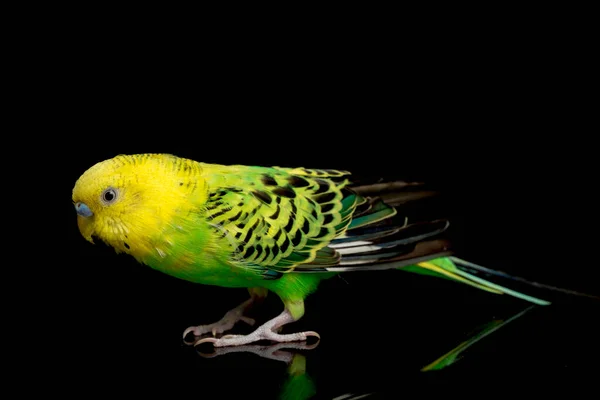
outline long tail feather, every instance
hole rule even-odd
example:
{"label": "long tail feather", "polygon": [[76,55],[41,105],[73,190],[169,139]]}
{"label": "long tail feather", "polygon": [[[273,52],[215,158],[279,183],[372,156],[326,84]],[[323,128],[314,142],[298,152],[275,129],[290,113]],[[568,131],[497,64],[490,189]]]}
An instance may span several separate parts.
{"label": "long tail feather", "polygon": [[547,305],[552,304],[548,301],[541,299],[501,286],[489,281],[476,276],[459,268],[464,265],[464,261],[454,257],[444,257],[416,264],[416,268],[421,268],[433,271],[439,274],[444,275],[454,280],[471,285],[480,289],[499,294],[507,294],[538,305]]}
{"label": "long tail feather", "polygon": [[536,282],[508,274],[501,271],[493,270],[453,256],[449,258],[459,270],[461,270],[463,274],[468,274],[478,279],[475,274],[486,276],[486,280],[495,279],[500,279],[507,284],[511,283],[516,283],[549,292],[559,293],[570,296],[582,297],[596,300],[600,300],[600,296],[593,295],[586,293],[570,290]]}

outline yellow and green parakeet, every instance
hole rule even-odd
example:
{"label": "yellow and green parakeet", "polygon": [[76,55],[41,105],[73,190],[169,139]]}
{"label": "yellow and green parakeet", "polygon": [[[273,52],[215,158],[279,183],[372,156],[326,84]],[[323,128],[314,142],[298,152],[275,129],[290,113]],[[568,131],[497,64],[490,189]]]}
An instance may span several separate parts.
{"label": "yellow and green parakeet", "polygon": [[[402,203],[377,195],[381,190],[393,188],[394,184],[378,184],[361,187],[353,186],[350,172],[334,170],[207,164],[166,154],[118,155],[96,164],[80,175],[72,191],[79,231],[91,243],[96,236],[119,252],[128,253],[140,262],[174,277],[201,284],[235,288],[248,288],[251,298],[226,314],[223,319],[212,324],[191,327],[185,330],[184,337],[191,333],[198,337],[212,333],[198,342],[211,342],[217,347],[243,345],[261,340],[279,342],[302,341],[319,335],[314,331],[280,334],[278,329],[303,317],[305,298],[317,289],[319,282],[341,272],[350,271],[396,268],[453,279],[495,293],[506,293],[537,304],[550,303],[494,284],[473,273],[477,266],[451,256],[450,243],[442,237],[450,222],[444,219],[413,222],[402,214]],[[266,296],[269,291],[275,293],[284,304],[284,311],[247,335],[216,335],[230,330],[238,321],[255,322],[243,314],[251,305]]]}

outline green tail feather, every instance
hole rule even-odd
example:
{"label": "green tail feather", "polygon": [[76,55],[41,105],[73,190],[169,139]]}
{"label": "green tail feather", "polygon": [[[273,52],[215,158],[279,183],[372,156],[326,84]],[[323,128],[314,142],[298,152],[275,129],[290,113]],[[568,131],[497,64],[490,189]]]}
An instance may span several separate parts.
{"label": "green tail feather", "polygon": [[443,257],[412,265],[398,269],[431,276],[435,276],[456,281],[467,284],[485,291],[500,294],[507,294],[526,301],[539,305],[547,305],[551,304],[549,301],[543,300],[496,284],[464,271],[457,267],[456,263],[460,263],[463,261],[454,257]]}
{"label": "green tail feather", "polygon": [[363,215],[353,217],[353,218],[347,229],[350,230],[355,229],[369,225],[374,224],[378,222],[391,217],[397,214],[397,210],[395,208],[391,207],[380,201],[378,201],[373,203],[372,207]]}

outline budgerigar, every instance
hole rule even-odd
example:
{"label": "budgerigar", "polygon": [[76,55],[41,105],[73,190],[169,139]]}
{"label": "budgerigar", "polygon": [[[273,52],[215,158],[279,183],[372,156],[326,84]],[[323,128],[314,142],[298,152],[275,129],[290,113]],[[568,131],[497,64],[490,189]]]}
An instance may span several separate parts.
{"label": "budgerigar", "polygon": [[[226,314],[220,322],[187,328],[183,336],[192,333],[197,336],[213,333],[199,342],[211,342],[217,347],[243,345],[261,340],[280,342],[301,341],[318,334],[313,331],[281,334],[278,329],[304,316],[304,299],[317,289],[320,281],[344,271],[399,268],[449,278],[495,293],[507,293],[537,304],[550,303],[496,285],[470,273],[475,266],[451,256],[449,242],[442,237],[450,222],[444,219],[413,222],[402,214],[402,203],[395,207],[393,199],[385,203],[377,194],[377,185],[368,186],[371,194],[353,186],[349,172],[333,170],[207,164],[166,154],[122,155],[97,163],[83,173],[74,186],[72,197],[76,210],[78,227],[84,238],[93,243],[93,237],[99,238],[117,251],[129,254],[142,263],[170,275],[196,283],[234,288],[248,288],[251,298]],[[230,330],[238,321],[254,322],[244,314],[251,305],[269,292],[275,293],[283,301],[284,311],[247,335],[216,335]]]}

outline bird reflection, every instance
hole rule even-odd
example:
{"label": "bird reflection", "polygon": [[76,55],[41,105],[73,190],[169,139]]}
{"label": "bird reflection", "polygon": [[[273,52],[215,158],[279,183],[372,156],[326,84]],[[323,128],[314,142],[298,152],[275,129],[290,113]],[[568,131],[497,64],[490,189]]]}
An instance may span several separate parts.
{"label": "bird reflection", "polygon": [[[207,353],[202,352],[198,348],[203,346],[197,346],[196,349],[199,355],[205,358],[212,358],[227,354],[245,352],[255,354],[261,357],[269,359],[283,362],[287,364],[287,374],[285,380],[282,385],[279,395],[279,399],[286,400],[301,400],[313,398],[316,394],[316,387],[312,378],[307,372],[306,363],[306,357],[300,352],[304,350],[311,350],[317,347],[319,342],[312,344],[294,342],[292,343],[277,343],[269,345],[261,345],[255,344],[233,347],[215,348],[213,352]],[[348,393],[341,396],[336,396],[335,399],[354,400],[370,397],[373,393],[362,393],[358,394]]]}
{"label": "bird reflection", "polygon": [[[312,377],[307,372],[307,360],[302,351],[313,350],[319,346],[319,342],[311,344],[304,342],[298,342],[263,344],[252,344],[228,347],[215,347],[206,343],[195,346],[193,342],[186,342],[190,347],[194,346],[195,351],[202,357],[208,359],[234,353],[251,353],[263,358],[285,363],[287,367],[287,372],[279,394],[279,399],[307,399],[316,397],[317,388]],[[450,350],[423,367],[415,365],[414,369],[417,374],[446,369],[465,357],[465,351],[508,324],[520,318],[538,306],[532,305],[501,319],[495,318],[491,321],[473,330],[470,335]],[[341,396],[337,396],[334,398],[346,400],[364,398],[378,398],[379,393],[375,390],[371,392],[359,393],[347,393]]]}
{"label": "bird reflection", "polygon": [[268,359],[284,362],[288,364],[293,362],[294,355],[298,355],[297,351],[302,350],[311,350],[316,348],[319,344],[319,342],[310,345],[305,342],[291,342],[287,343],[279,343],[262,345],[258,344],[253,344],[230,347],[214,347],[211,352],[206,352],[206,348],[212,347],[211,345],[204,346],[200,345],[195,347],[198,354],[204,358],[212,358],[227,354],[245,352],[255,354],[261,357]]}
{"label": "bird reflection", "polygon": [[532,305],[504,320],[496,319],[484,325],[470,334],[468,338],[446,353],[421,369],[423,372],[428,371],[439,370],[448,367],[461,359],[464,351],[489,335],[511,322],[521,317],[537,306]]}
{"label": "bird reflection", "polygon": [[214,348],[212,352],[207,353],[202,351],[203,345],[197,346],[195,348],[198,354],[204,358],[212,358],[227,354],[245,352],[255,354],[264,358],[287,363],[287,374],[280,391],[279,398],[287,400],[301,400],[313,398],[316,393],[316,388],[312,378],[307,374],[306,367],[306,357],[299,351],[306,350],[311,350],[317,347],[319,343],[310,344],[299,342],[291,342],[289,343],[277,343],[269,345],[265,345],[253,344],[231,347]]}

